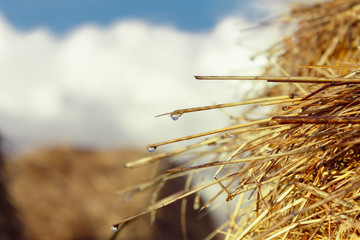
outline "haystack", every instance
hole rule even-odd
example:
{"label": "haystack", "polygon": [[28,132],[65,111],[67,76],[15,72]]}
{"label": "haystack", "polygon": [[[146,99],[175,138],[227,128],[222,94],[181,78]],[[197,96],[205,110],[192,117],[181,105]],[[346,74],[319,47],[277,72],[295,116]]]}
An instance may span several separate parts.
{"label": "haystack", "polygon": [[[268,96],[267,92],[255,99],[234,103],[177,110],[168,114],[174,119],[191,112],[250,104],[254,105],[253,112],[260,112],[263,106],[273,105],[274,109],[268,117],[255,119],[248,113],[235,119],[229,127],[153,144],[147,148],[152,151],[163,145],[195,138],[201,138],[199,142],[177,150],[159,154],[127,164],[129,168],[140,166],[170,158],[181,158],[182,162],[177,168],[170,169],[149,183],[125,190],[127,192],[137,189],[160,185],[167,180],[188,174],[188,182],[182,191],[153,203],[149,208],[114,225],[115,231],[124,223],[179,200],[193,194],[201,195],[203,189],[213,186],[218,186],[218,193],[198,209],[204,211],[217,199],[234,203],[235,206],[225,222],[215,231],[209,235],[208,239],[221,234],[225,239],[360,239],[360,84],[360,54],[360,2],[353,0],[337,0],[309,5],[297,5],[285,19],[286,24],[294,24],[298,26],[296,32],[273,47],[267,53],[276,60],[267,67],[266,76],[247,77],[241,76],[198,76],[197,79],[262,80],[281,83],[277,88],[277,96]],[[203,180],[200,184],[192,180],[199,177]],[[186,224],[183,223],[184,238],[186,238]]]}
{"label": "haystack", "polygon": [[[118,149],[97,151],[88,149],[65,146],[54,146],[30,152],[17,156],[16,159],[8,157],[3,168],[4,176],[0,175],[1,182],[9,189],[9,193],[4,192],[4,186],[0,186],[1,201],[0,222],[0,240],[24,240],[23,234],[30,240],[85,240],[124,239],[133,240],[142,239],[151,240],[166,239],[170,235],[175,239],[181,239],[182,233],[178,222],[180,218],[180,201],[157,212],[157,226],[150,226],[148,218],[142,218],[134,224],[128,225],[119,238],[108,229],[112,222],[142,209],[148,204],[144,199],[151,199],[151,192],[143,191],[134,198],[129,195],[122,202],[117,197],[116,190],[142,182],[151,178],[153,166],[148,166],[131,171],[123,171],[123,164],[128,160],[144,157],[146,153],[130,149]],[[191,239],[200,239],[207,235],[212,228],[212,222],[210,218],[204,217],[189,229]],[[185,178],[178,178],[159,192],[159,197],[165,196],[175,192],[182,188]],[[198,216],[197,211],[188,211],[188,221],[194,221]],[[170,166],[161,165],[157,168],[169,168]],[[16,212],[22,224],[16,217]],[[0,164],[3,160],[0,156]],[[189,202],[194,200],[190,197]],[[122,172],[120,177],[118,171]]]}

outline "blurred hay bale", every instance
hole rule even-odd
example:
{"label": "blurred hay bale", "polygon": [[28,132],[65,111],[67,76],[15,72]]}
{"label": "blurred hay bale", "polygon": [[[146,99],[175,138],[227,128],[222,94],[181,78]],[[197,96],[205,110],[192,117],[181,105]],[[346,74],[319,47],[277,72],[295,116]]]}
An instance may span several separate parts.
{"label": "blurred hay bale", "polygon": [[[273,91],[269,91],[257,99],[235,103],[176,110],[167,114],[174,118],[192,112],[251,104],[255,106],[243,115],[235,118],[229,127],[157,143],[147,146],[152,151],[163,145],[203,137],[208,137],[187,147],[141,159],[125,166],[132,168],[138,167],[170,157],[182,159],[180,165],[159,176],[162,181],[180,176],[187,175],[191,186],[153,204],[140,214],[123,220],[114,226],[122,224],[193,194],[201,195],[203,190],[215,185],[219,186],[218,191],[209,201],[202,206],[201,210],[209,208],[219,199],[233,203],[233,209],[228,218],[209,238],[217,234],[229,239],[360,239],[360,99],[360,71],[359,58],[360,2],[352,0],[335,0],[314,4],[296,6],[286,20],[288,25],[291,21],[299,27],[294,34],[272,48],[267,52],[276,59],[267,69],[266,74],[284,75],[280,77],[207,77],[201,76],[197,79],[260,79],[276,82],[285,82],[284,86]],[[262,106],[274,106],[273,111],[264,118],[254,117],[262,112]],[[200,184],[192,179],[202,179]],[[283,96],[268,96],[276,93]]]}
{"label": "blurred hay bale", "polygon": [[[11,196],[10,196],[5,176],[5,157],[1,149],[0,151],[0,239],[7,240],[26,240],[25,234],[23,230],[23,223],[19,219],[18,213],[13,205]],[[2,147],[2,139],[0,139],[0,150]]]}
{"label": "blurred hay bale", "polygon": [[[8,162],[7,167],[7,177],[9,188],[14,199],[15,205],[21,214],[25,223],[25,229],[31,239],[78,239],[110,239],[112,232],[108,229],[111,222],[121,216],[125,216],[130,211],[121,203],[117,203],[116,189],[128,184],[130,180],[129,175],[121,175],[122,162],[126,159],[141,156],[136,151],[118,151],[101,153],[90,151],[82,151],[67,147],[36,151]],[[152,233],[152,229],[144,227],[143,231],[136,231],[131,234],[131,239],[140,239]],[[149,169],[138,169],[138,180],[146,181]],[[133,199],[134,203],[131,208],[141,208],[142,202],[137,199]]]}
{"label": "blurred hay bale", "polygon": [[[154,171],[153,165],[130,172],[122,170],[124,163],[145,155],[135,150],[96,151],[76,149],[69,147],[55,147],[36,151],[6,162],[6,180],[15,206],[20,213],[24,223],[24,230],[30,239],[40,240],[45,239],[63,240],[78,239],[110,239],[114,233],[110,230],[111,224],[120,218],[124,218],[144,208],[150,202],[151,192],[142,192],[128,202],[118,197],[117,191],[132,184],[149,180]],[[135,224],[130,225],[120,234],[119,239],[164,239],[171,234],[176,239],[181,233],[179,221],[180,209],[178,205],[163,210],[167,211],[158,214],[158,220],[152,228],[148,218],[141,219]],[[205,229],[211,227],[211,221],[204,219],[203,226],[195,225]],[[176,189],[182,187],[181,180],[171,186]],[[166,190],[167,194],[171,194],[173,189]],[[199,235],[195,231],[194,238]],[[180,184],[177,188],[175,184]]]}

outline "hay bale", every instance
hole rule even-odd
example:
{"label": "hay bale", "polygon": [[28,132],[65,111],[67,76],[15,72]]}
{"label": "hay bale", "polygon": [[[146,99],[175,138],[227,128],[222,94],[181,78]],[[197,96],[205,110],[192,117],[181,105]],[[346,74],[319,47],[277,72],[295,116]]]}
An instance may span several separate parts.
{"label": "hay bale", "polygon": [[[202,190],[218,184],[218,193],[202,206],[201,210],[207,209],[217,199],[230,202],[235,206],[228,219],[211,235],[222,234],[225,239],[360,239],[360,99],[359,33],[360,27],[360,2],[352,0],[336,0],[312,5],[297,5],[286,20],[299,25],[294,34],[270,49],[268,53],[275,57],[275,62],[269,66],[266,73],[284,76],[226,77],[228,76],[210,77],[201,76],[197,79],[239,79],[267,80],[273,82],[285,82],[284,87],[277,90],[280,96],[261,97],[236,103],[177,110],[167,115],[177,116],[191,112],[250,104],[254,105],[251,112],[260,113],[263,106],[274,105],[273,111],[265,117],[253,119],[250,111],[234,119],[229,127],[153,144],[147,148],[152,151],[163,145],[203,137],[201,141],[178,150],[162,153],[126,165],[131,168],[151,163],[170,157],[183,159],[181,165],[166,172],[158,177],[158,182],[188,174],[192,186],[155,203],[138,215],[123,220],[115,226],[126,222],[193,194],[201,194]],[[199,184],[191,179],[199,177],[204,181]]]}
{"label": "hay bale", "polygon": [[[304,4],[294,7],[287,19],[297,29],[294,34],[286,38],[268,51],[273,54],[280,52],[276,60],[277,64],[283,68],[290,76],[317,76],[332,77],[349,72],[349,67],[358,68],[357,65],[360,59],[359,47],[360,39],[359,33],[360,29],[360,22],[358,17],[360,12],[360,6],[358,1],[354,0],[338,0],[334,1],[328,1],[312,5],[308,5]],[[337,67],[327,68],[299,68],[299,66],[310,66],[313,65],[337,65]],[[342,67],[338,65],[344,65],[347,67]]]}
{"label": "hay bale", "polygon": [[[119,199],[117,191],[137,183],[149,180],[156,169],[153,165],[133,171],[124,171],[123,166],[125,162],[145,156],[143,152],[129,149],[106,151],[87,150],[64,146],[37,150],[6,162],[5,181],[15,206],[25,226],[19,224],[15,225],[31,239],[39,240],[44,239],[64,240],[77,239],[165,239],[169,236],[179,239],[181,235],[180,224],[180,205],[176,204],[159,212],[154,226],[150,226],[150,218],[142,218],[134,224],[129,225],[119,236],[115,236],[110,227],[113,222],[120,218],[124,218],[139,211],[148,205],[151,199],[150,191],[140,193],[135,198],[128,195],[126,199]],[[165,187],[158,195],[161,197],[183,187],[184,179],[180,178]],[[202,222],[193,225],[193,229],[211,229],[212,224],[210,219],[204,218]],[[200,231],[192,231],[191,235],[192,239],[199,239],[206,235]],[[16,239],[22,239],[20,233]]]}
{"label": "hay bale", "polygon": [[0,239],[7,240],[26,240],[27,238],[25,235],[23,228],[23,224],[20,220],[17,211],[12,202],[13,199],[10,196],[5,175],[5,159],[4,155],[2,151],[2,138],[0,138]]}
{"label": "hay bale", "polygon": [[[135,151],[114,151],[100,152],[76,149],[69,147],[55,147],[35,151],[17,157],[7,162],[6,171],[6,179],[11,195],[24,223],[24,230],[31,239],[53,239],[57,240],[68,239],[110,239],[112,233],[109,228],[110,223],[120,217],[124,217],[133,210],[140,209],[143,201],[134,199],[131,207],[125,207],[122,202],[118,202],[116,189],[129,185],[130,175],[121,174],[122,164],[127,159],[134,159],[143,156]],[[138,239],[152,234],[153,230],[149,227],[143,227],[143,231],[137,231],[131,225],[129,230],[134,232],[124,232],[131,239]],[[138,181],[146,181],[150,168],[144,168],[134,173],[139,175]],[[147,197],[148,193],[143,193],[142,197]],[[142,223],[146,226],[145,218]]]}

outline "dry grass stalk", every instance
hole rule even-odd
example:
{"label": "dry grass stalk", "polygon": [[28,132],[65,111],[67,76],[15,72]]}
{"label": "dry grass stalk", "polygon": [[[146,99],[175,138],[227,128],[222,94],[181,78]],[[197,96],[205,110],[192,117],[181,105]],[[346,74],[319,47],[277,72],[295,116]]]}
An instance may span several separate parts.
{"label": "dry grass stalk", "polygon": [[[198,176],[209,176],[208,180],[198,185],[194,182],[192,187],[161,200],[136,217],[155,210],[191,194],[195,194],[214,184],[219,184],[219,193],[201,207],[202,211],[223,194],[227,196],[227,201],[238,201],[235,209],[227,221],[211,235],[223,234],[225,239],[360,239],[360,99],[360,66],[355,65],[359,62],[360,26],[360,2],[353,0],[337,0],[308,6],[297,6],[287,18],[295,21],[300,25],[295,34],[269,50],[269,54],[282,53],[277,55],[276,62],[267,69],[267,74],[277,75],[281,73],[286,76],[274,77],[259,76],[251,77],[227,76],[211,77],[196,77],[200,79],[247,79],[285,82],[290,86],[289,97],[280,98],[268,98],[244,102],[251,104],[273,105],[277,106],[269,118],[234,123],[229,127],[150,145],[148,150],[154,150],[159,146],[189,139],[207,137],[196,144],[172,152],[159,154],[127,165],[129,167],[139,166],[170,157],[190,157],[182,165],[161,175],[150,184],[156,185],[171,178],[188,174],[194,178]],[[243,103],[223,104],[212,106],[177,110],[166,114],[176,120],[180,114],[211,109],[241,105]],[[119,223],[123,223],[135,218],[131,217]],[[257,105],[252,111],[257,111],[261,106]],[[253,199],[246,203],[245,199]]]}

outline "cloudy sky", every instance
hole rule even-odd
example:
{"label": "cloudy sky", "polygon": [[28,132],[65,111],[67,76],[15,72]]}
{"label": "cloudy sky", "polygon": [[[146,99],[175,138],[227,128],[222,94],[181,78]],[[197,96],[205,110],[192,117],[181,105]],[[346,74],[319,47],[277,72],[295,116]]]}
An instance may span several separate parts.
{"label": "cloudy sky", "polygon": [[15,152],[61,143],[103,148],[132,146],[141,147],[150,143],[226,126],[230,124],[223,112],[199,113],[183,117],[177,121],[173,121],[168,117],[157,118],[153,116],[180,108],[199,106],[240,100],[245,93],[252,89],[249,83],[207,81],[196,81],[193,75],[247,75],[260,74],[266,62],[266,57],[259,57],[251,62],[250,57],[268,46],[282,35],[275,26],[259,28],[251,31],[242,31],[264,19],[275,16],[286,9],[283,4],[268,6],[255,0],[230,0],[225,2],[220,0],[175,1],[155,0],[112,0],[104,1],[94,0],[80,1],[64,0],[60,1],[48,0],[13,0],[0,2],[0,80],[1,84],[0,105],[0,129],[6,140],[7,148]]}

